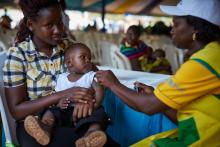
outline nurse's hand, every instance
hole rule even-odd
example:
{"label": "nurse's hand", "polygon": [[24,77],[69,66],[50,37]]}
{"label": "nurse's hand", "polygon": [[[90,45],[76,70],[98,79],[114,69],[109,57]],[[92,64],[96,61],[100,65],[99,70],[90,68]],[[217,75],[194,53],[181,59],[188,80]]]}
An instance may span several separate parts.
{"label": "nurse's hand", "polygon": [[111,88],[111,87],[116,85],[120,83],[118,79],[116,77],[111,70],[101,70],[96,72],[96,76],[98,83],[109,88]]}
{"label": "nurse's hand", "polygon": [[153,93],[154,88],[150,86],[144,84],[140,82],[136,81],[134,84],[134,85],[138,90],[138,92],[143,93],[147,93],[148,94]]}

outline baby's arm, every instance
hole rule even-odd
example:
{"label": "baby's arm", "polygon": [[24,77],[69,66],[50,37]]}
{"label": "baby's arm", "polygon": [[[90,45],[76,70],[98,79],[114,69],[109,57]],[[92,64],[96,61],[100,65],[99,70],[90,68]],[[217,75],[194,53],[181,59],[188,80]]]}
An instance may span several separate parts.
{"label": "baby's arm", "polygon": [[97,83],[95,79],[94,79],[92,83],[92,87],[95,91],[95,97],[96,103],[95,101],[94,107],[95,109],[100,106],[104,97],[104,87],[98,83]]}

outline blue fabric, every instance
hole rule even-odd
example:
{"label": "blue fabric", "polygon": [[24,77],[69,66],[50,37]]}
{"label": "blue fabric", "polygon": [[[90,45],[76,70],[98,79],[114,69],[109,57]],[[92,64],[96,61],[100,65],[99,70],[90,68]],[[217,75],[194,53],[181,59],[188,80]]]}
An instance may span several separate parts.
{"label": "blue fabric", "polygon": [[109,135],[123,147],[126,147],[143,139],[154,134],[166,131],[171,129],[176,128],[176,125],[169,120],[165,115],[161,114],[161,113],[150,116],[143,113],[138,112],[129,107],[120,100],[114,93],[107,89],[105,92],[105,98],[103,102],[106,111],[109,115],[111,117],[112,123],[109,127],[107,131]]}
{"label": "blue fabric", "polygon": [[5,143],[6,141],[4,131],[3,126],[2,129],[2,145],[0,146],[5,147]]}

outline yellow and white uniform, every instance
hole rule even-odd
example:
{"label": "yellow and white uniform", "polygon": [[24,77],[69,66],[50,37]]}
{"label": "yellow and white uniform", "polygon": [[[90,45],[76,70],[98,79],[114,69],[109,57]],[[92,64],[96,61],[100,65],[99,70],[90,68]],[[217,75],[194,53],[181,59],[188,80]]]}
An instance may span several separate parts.
{"label": "yellow and white uniform", "polygon": [[176,129],[165,132],[151,136],[133,145],[133,147],[152,146],[180,147],[185,146],[193,146],[199,147],[197,146],[208,147],[206,146],[215,147],[220,146],[220,42],[211,42],[202,49],[191,56],[190,60],[183,64],[176,74],[166,81],[158,85],[154,92],[157,98],[164,103],[170,107],[178,111],[177,115],[178,121],[178,128]]}

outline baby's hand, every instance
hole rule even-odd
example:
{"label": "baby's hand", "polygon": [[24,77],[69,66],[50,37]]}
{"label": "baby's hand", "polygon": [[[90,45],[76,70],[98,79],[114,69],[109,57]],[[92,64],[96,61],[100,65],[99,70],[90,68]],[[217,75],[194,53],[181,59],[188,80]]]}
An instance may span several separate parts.
{"label": "baby's hand", "polygon": [[88,104],[82,103],[76,103],[74,106],[73,115],[72,113],[73,119],[73,121],[76,122],[80,119],[83,118],[87,117],[91,115],[93,110],[93,106],[87,103]]}
{"label": "baby's hand", "polygon": [[59,103],[56,105],[61,109],[66,109],[70,103],[70,100],[67,98],[63,98],[61,99],[60,99]]}

